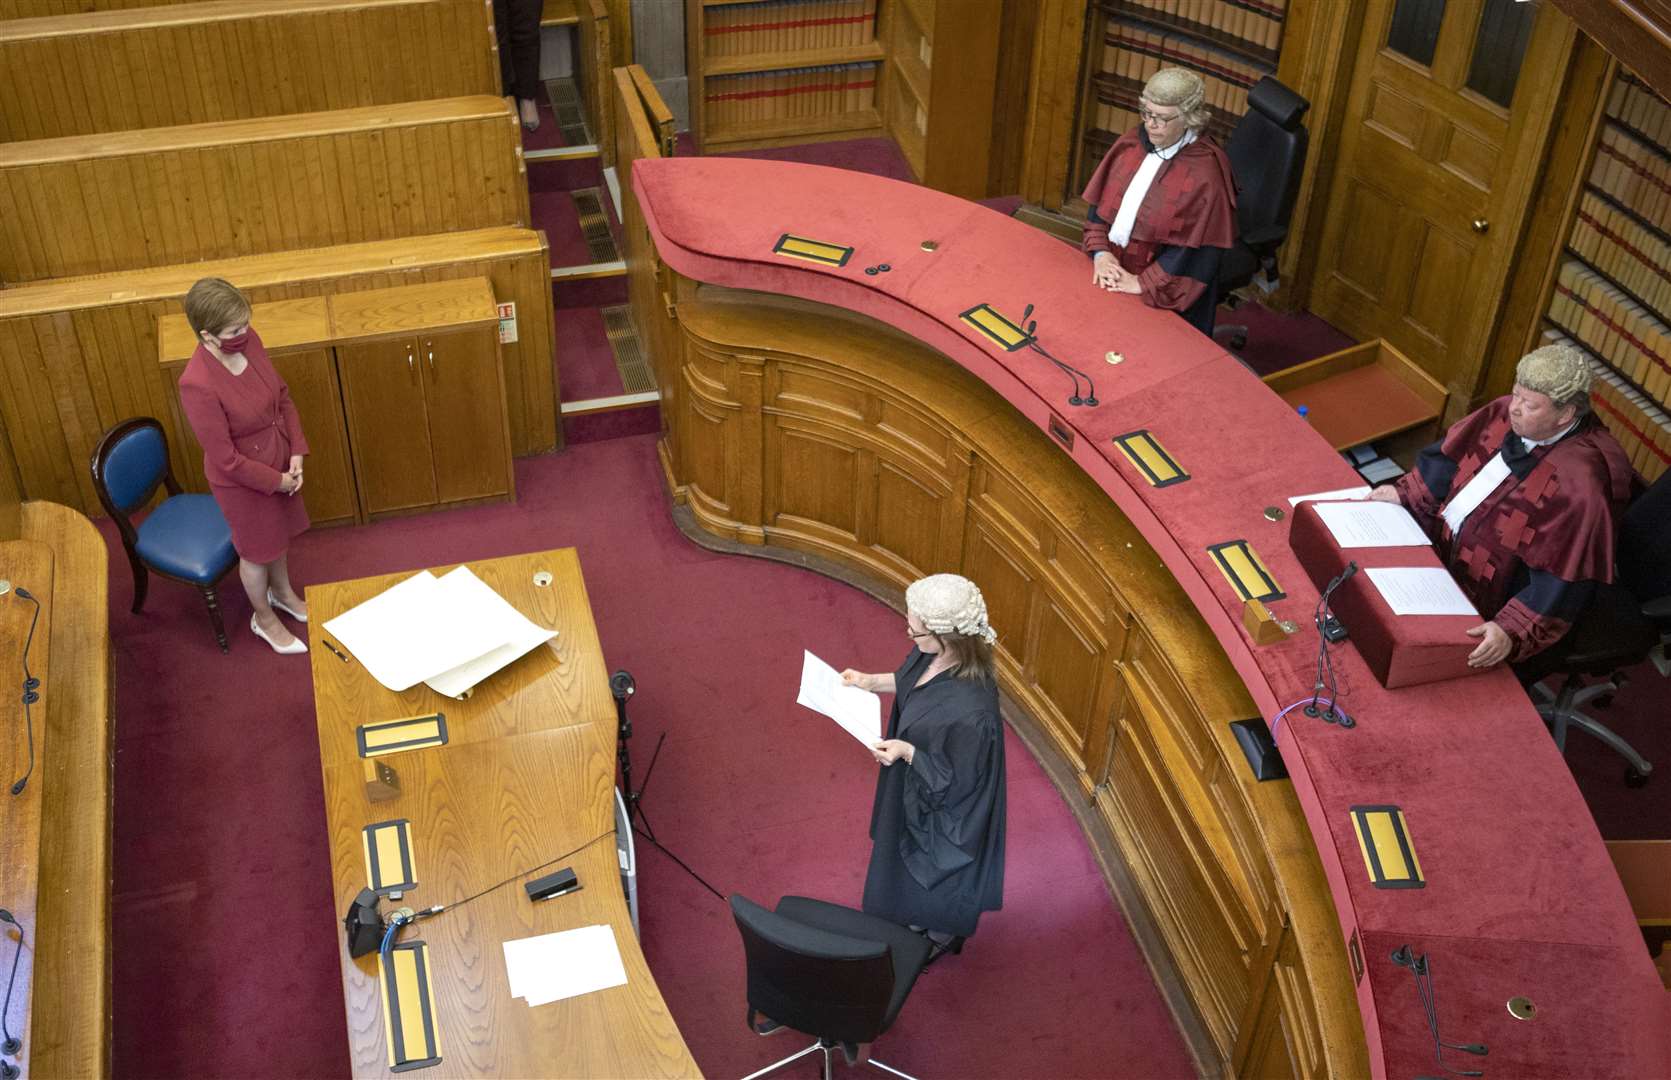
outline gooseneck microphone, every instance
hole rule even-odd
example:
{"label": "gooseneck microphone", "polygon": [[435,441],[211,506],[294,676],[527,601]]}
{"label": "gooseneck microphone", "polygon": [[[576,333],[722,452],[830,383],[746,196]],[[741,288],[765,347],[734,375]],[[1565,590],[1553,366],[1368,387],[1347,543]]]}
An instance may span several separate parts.
{"label": "gooseneck microphone", "polygon": [[[1325,586],[1314,609],[1314,624],[1319,634],[1313,697],[1304,709],[1305,714],[1312,717],[1321,716],[1326,722],[1337,723],[1344,728],[1355,727],[1355,721],[1338,706],[1338,692],[1328,647],[1346,638],[1347,634],[1345,628],[1330,610],[1329,602],[1333,594],[1348,580],[1357,573],[1359,568],[1355,561],[1349,561],[1346,567]],[[1325,686],[1328,690],[1328,702],[1326,708],[1318,709]]]}
{"label": "gooseneck microphone", "polygon": [[32,774],[35,762],[31,706],[39,700],[40,680],[30,673],[28,662],[29,653],[40,613],[40,602],[26,589],[20,586],[13,590],[18,597],[34,604],[34,611],[23,652],[22,660],[24,676],[22,692],[28,750],[26,771],[10,786],[10,793],[14,796],[21,794]]}
{"label": "gooseneck microphone", "polygon": [[1473,1078],[1484,1076],[1482,1070],[1455,1070],[1444,1061],[1443,1050],[1447,1048],[1485,1057],[1488,1053],[1487,1045],[1478,1043],[1456,1044],[1443,1041],[1440,1035],[1437,1001],[1430,958],[1426,953],[1415,953],[1410,945],[1405,944],[1391,954],[1390,958],[1394,964],[1410,971],[1415,981],[1417,992],[1434,1044],[1436,1060],[1440,1068],[1450,1075]]}
{"label": "gooseneck microphone", "polygon": [[[1036,333],[1037,320],[1028,321],[1034,309],[1034,305],[1027,304],[1022,315],[1022,328],[1025,335],[1025,344],[1033,351],[1044,357],[1072,380],[1072,390],[1068,401],[1070,405],[1096,407],[1099,403],[1091,376],[1086,372],[1056,358],[1038,344]],[[1081,393],[1080,382],[1083,378],[1086,392]]]}
{"label": "gooseneck microphone", "polygon": [[[9,1011],[18,964],[24,944],[24,930],[9,910],[0,909],[0,922],[17,927],[18,937],[3,1005],[0,1005],[0,1033],[5,1039],[0,1045],[0,1053],[14,1057],[22,1050],[22,1041],[10,1033],[6,1021]],[[0,1062],[0,1077],[15,1078],[18,1074],[17,1067],[8,1063]]]}

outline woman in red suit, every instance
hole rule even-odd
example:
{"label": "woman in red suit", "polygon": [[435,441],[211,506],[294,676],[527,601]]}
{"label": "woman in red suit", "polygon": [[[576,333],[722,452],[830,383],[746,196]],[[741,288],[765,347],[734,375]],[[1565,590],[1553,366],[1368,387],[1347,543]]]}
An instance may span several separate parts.
{"label": "woman in red suit", "polygon": [[239,575],[253,608],[251,630],[281,654],[300,654],[308,650],[280,621],[274,608],[307,622],[307,607],[290,582],[286,562],[289,539],[307,529],[309,521],[300,493],[307,444],[285,382],[274,369],[257,334],[250,328],[251,305],[238,289],[221,278],[199,280],[184,298],[185,315],[200,341],[178,382],[183,411],[204,451],[204,470],[212,493],[230,526],[234,546],[240,558]]}
{"label": "woman in red suit", "polygon": [[1236,242],[1235,187],[1227,156],[1204,132],[1209,118],[1202,78],[1185,68],[1167,68],[1150,77],[1140,97],[1141,125],[1118,139],[1093,174],[1082,196],[1090,204],[1082,247],[1093,258],[1093,283],[1106,290],[1139,295],[1146,305],[1175,311],[1202,332],[1211,336],[1218,299],[1216,281],[1220,256]]}

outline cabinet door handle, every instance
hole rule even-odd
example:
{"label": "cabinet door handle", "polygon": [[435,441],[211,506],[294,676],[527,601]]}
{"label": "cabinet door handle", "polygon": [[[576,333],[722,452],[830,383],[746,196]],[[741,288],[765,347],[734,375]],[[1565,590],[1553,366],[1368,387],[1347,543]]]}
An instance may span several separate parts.
{"label": "cabinet door handle", "polygon": [[426,348],[428,364],[431,376],[433,377],[435,369],[433,351],[433,342],[427,342]]}
{"label": "cabinet door handle", "polygon": [[413,349],[409,346],[407,358],[409,369],[409,377],[415,376],[415,358]]}

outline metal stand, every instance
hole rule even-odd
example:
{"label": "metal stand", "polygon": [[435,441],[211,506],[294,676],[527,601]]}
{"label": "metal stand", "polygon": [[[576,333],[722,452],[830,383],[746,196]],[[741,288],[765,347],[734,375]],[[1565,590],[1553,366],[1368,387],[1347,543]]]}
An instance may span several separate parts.
{"label": "metal stand", "polygon": [[618,746],[617,755],[621,778],[620,788],[625,805],[629,827],[636,814],[639,824],[635,831],[647,840],[711,893],[723,901],[725,897],[657,839],[642,807],[642,799],[667,734],[665,730],[659,737],[642,785],[636,791],[632,785],[632,771],[629,745],[632,734],[632,725],[627,713],[626,702],[636,691],[636,684],[630,672],[619,670],[610,677],[610,689],[616,705],[618,721]]}
{"label": "metal stand", "polygon": [[[839,1045],[829,1040],[821,1039],[810,1046],[749,1075],[743,1080],[755,1080],[815,1052],[823,1051],[823,1080],[833,1080],[833,1060],[832,1053]],[[848,1051],[847,1047],[840,1046],[848,1065],[867,1063],[904,1080],[916,1080],[912,1076],[868,1056],[864,1048],[858,1048],[856,1054]],[[771,1034],[775,1032],[764,1032],[760,1034]]]}

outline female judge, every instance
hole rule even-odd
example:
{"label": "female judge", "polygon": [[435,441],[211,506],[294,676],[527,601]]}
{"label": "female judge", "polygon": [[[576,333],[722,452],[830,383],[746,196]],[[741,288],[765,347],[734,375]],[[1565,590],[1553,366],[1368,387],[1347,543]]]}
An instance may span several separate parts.
{"label": "female judge", "polygon": [[1204,132],[1210,115],[1204,103],[1205,85],[1197,73],[1181,68],[1162,69],[1148,80],[1140,97],[1140,126],[1119,138],[1095,170],[1082,196],[1090,204],[1082,246],[1093,258],[1093,283],[1106,290],[1139,295],[1148,306],[1176,311],[1202,332],[1211,336],[1218,299],[1216,281],[1220,255],[1234,244],[1236,233],[1234,181],[1227,156]]}
{"label": "female judge", "polygon": [[212,493],[230,527],[242,583],[253,609],[251,630],[280,654],[304,654],[308,648],[281,623],[274,608],[307,622],[307,607],[289,580],[286,555],[289,540],[306,529],[310,521],[299,493],[303,484],[303,460],[309,449],[286,385],[271,364],[260,339],[250,326],[251,305],[238,289],[221,278],[199,280],[184,297],[185,316],[200,341],[178,382],[184,414],[204,451],[204,470]]}
{"label": "female judge", "polygon": [[924,932],[936,944],[930,960],[948,951],[959,952],[965,938],[974,933],[981,912],[1001,908],[1005,853],[1006,807],[1004,740],[991,654],[995,638],[980,591],[968,578],[940,573],[914,582],[906,591],[907,634],[914,645],[901,667],[891,675],[843,671],[844,683],[895,695],[886,738],[872,745],[872,754],[881,766],[870,829],[873,846],[863,897],[863,910]]}

